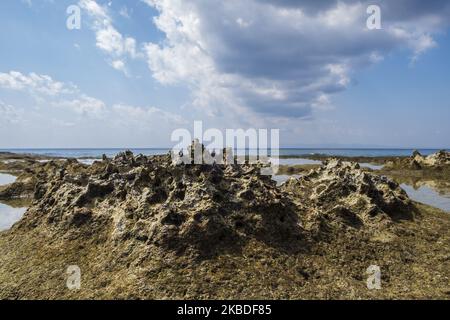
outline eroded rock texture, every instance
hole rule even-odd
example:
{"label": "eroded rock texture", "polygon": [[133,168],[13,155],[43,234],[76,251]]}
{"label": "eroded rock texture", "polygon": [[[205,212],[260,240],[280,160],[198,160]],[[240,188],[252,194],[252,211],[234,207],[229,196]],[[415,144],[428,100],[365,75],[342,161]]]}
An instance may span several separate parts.
{"label": "eroded rock texture", "polygon": [[321,219],[325,222],[335,224],[344,224],[355,228],[382,223],[389,223],[394,220],[401,219],[412,219],[413,206],[405,191],[401,189],[397,183],[385,177],[372,174],[361,170],[358,164],[336,160],[332,160],[327,162],[317,170],[313,170],[298,179],[291,179],[283,185],[282,189],[309,210],[309,215]]}

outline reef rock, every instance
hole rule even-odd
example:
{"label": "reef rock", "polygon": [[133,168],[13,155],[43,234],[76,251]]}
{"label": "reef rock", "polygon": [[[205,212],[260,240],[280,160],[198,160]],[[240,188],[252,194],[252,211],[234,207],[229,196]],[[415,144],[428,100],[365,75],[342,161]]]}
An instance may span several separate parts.
{"label": "reef rock", "polygon": [[448,167],[450,166],[450,152],[443,150],[437,152],[428,156],[424,156],[419,152],[415,149],[411,157],[402,158],[398,158],[394,160],[389,161],[385,164],[386,169],[410,169],[414,170],[429,169]]}
{"label": "reef rock", "polygon": [[290,179],[281,188],[309,209],[311,217],[317,217],[332,224],[338,224],[357,228],[383,222],[388,223],[397,219],[412,219],[413,206],[406,193],[401,189],[397,183],[385,177],[376,175],[363,171],[357,163],[345,162],[338,160],[331,160],[319,168],[297,179]]}
{"label": "reef rock", "polygon": [[257,167],[249,165],[173,165],[170,156],[150,157],[141,155],[135,156],[129,151],[117,155],[113,160],[105,158],[89,167],[79,167],[75,170],[69,170],[74,164],[66,162],[57,170],[48,170],[36,184],[34,195],[35,201],[15,228],[34,228],[40,226],[64,238],[89,237],[96,232],[108,230],[108,240],[114,242],[135,241],[180,253],[187,251],[200,254],[211,254],[218,247],[230,248],[241,244],[249,238],[255,238],[274,246],[290,246],[301,237],[302,231],[298,223],[298,210],[288,197],[284,197],[270,177],[260,175]]}
{"label": "reef rock", "polygon": [[444,151],[446,150],[442,150],[421,159],[419,159],[419,163],[429,166],[435,166],[450,165],[450,152]]}

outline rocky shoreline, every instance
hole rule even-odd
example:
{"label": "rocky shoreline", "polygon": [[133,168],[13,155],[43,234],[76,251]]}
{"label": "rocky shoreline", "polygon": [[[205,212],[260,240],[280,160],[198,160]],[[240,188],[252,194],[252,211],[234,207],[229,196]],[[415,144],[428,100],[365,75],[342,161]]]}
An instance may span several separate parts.
{"label": "rocky shoreline", "polygon": [[[300,178],[291,179],[280,187],[268,176],[260,175],[260,165],[174,165],[169,156],[143,156],[125,152],[112,159],[106,157],[87,166],[75,160],[50,159],[44,163],[26,156],[19,162],[0,162],[0,171],[13,173],[18,177],[16,182],[0,188],[0,200],[29,199],[31,204],[24,217],[9,230],[0,234],[0,298],[7,299],[176,299],[257,299],[361,299],[450,298],[450,217],[446,212],[413,202],[394,180],[362,168],[355,162],[342,161],[347,159],[328,159],[320,166],[309,167]],[[427,172],[447,172],[449,161],[448,152],[426,157],[416,154],[410,158],[384,159],[384,171],[405,170]],[[81,290],[69,290],[66,286],[66,268],[71,265],[79,266],[82,276]],[[380,266],[382,285],[381,290],[369,290],[366,285],[366,269],[372,265]],[[17,159],[17,155],[6,155],[11,159]]]}

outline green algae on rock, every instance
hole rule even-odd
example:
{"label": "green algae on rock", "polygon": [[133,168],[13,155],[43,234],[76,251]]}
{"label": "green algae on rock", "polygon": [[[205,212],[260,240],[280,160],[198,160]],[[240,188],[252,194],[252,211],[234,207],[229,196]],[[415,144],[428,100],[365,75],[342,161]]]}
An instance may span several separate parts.
{"label": "green algae on rock", "polygon": [[[33,202],[23,218],[10,230],[0,234],[0,297],[11,299],[113,298],[118,299],[156,298],[161,299],[186,298],[208,299],[219,298],[281,298],[288,299],[311,298],[417,298],[424,297],[445,298],[449,288],[443,280],[449,278],[449,217],[436,210],[413,203],[394,181],[362,171],[355,163],[332,161],[279,188],[269,177],[260,175],[258,165],[173,165],[169,156],[148,157],[125,152],[112,159],[105,158],[88,167],[73,160],[38,164],[29,175],[34,179]],[[372,263],[381,266],[384,289],[375,293],[365,287],[364,272]],[[71,292],[65,285],[65,271],[69,265],[78,265],[83,273],[81,290]]]}

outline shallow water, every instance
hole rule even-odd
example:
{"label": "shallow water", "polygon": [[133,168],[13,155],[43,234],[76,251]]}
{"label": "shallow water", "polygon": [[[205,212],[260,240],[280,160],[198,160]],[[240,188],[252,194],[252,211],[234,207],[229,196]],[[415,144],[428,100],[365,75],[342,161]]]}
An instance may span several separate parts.
{"label": "shallow water", "polygon": [[92,165],[95,161],[99,161],[99,159],[77,159],[77,161],[83,164],[90,165]]}
{"label": "shallow water", "polygon": [[[13,207],[3,203],[0,203],[0,231],[6,230],[12,227],[14,223],[20,220],[27,209],[28,208],[22,207]],[[0,186],[3,185],[9,184],[15,181],[16,177],[6,174],[0,174]]]}
{"label": "shallow water", "polygon": [[15,223],[20,220],[25,212],[26,212],[27,208],[14,208],[4,204],[0,203],[0,231],[4,231],[10,229],[14,224]]}
{"label": "shallow water", "polygon": [[16,177],[11,175],[7,174],[0,173],[0,186],[12,183],[16,180]]}
{"label": "shallow water", "polygon": [[409,185],[405,184],[401,184],[401,187],[406,191],[410,198],[414,200],[443,210],[450,213],[450,194],[441,194],[436,191],[428,186],[421,186],[416,189]]}
{"label": "shallow water", "polygon": [[369,163],[359,163],[360,167],[363,168],[368,168],[374,170],[380,170],[385,166],[381,165],[377,165]]}
{"label": "shallow water", "polygon": [[277,186],[279,186],[286,182],[289,178],[298,178],[301,176],[299,175],[274,175],[273,177],[272,175],[272,180],[273,180],[277,182]]}

